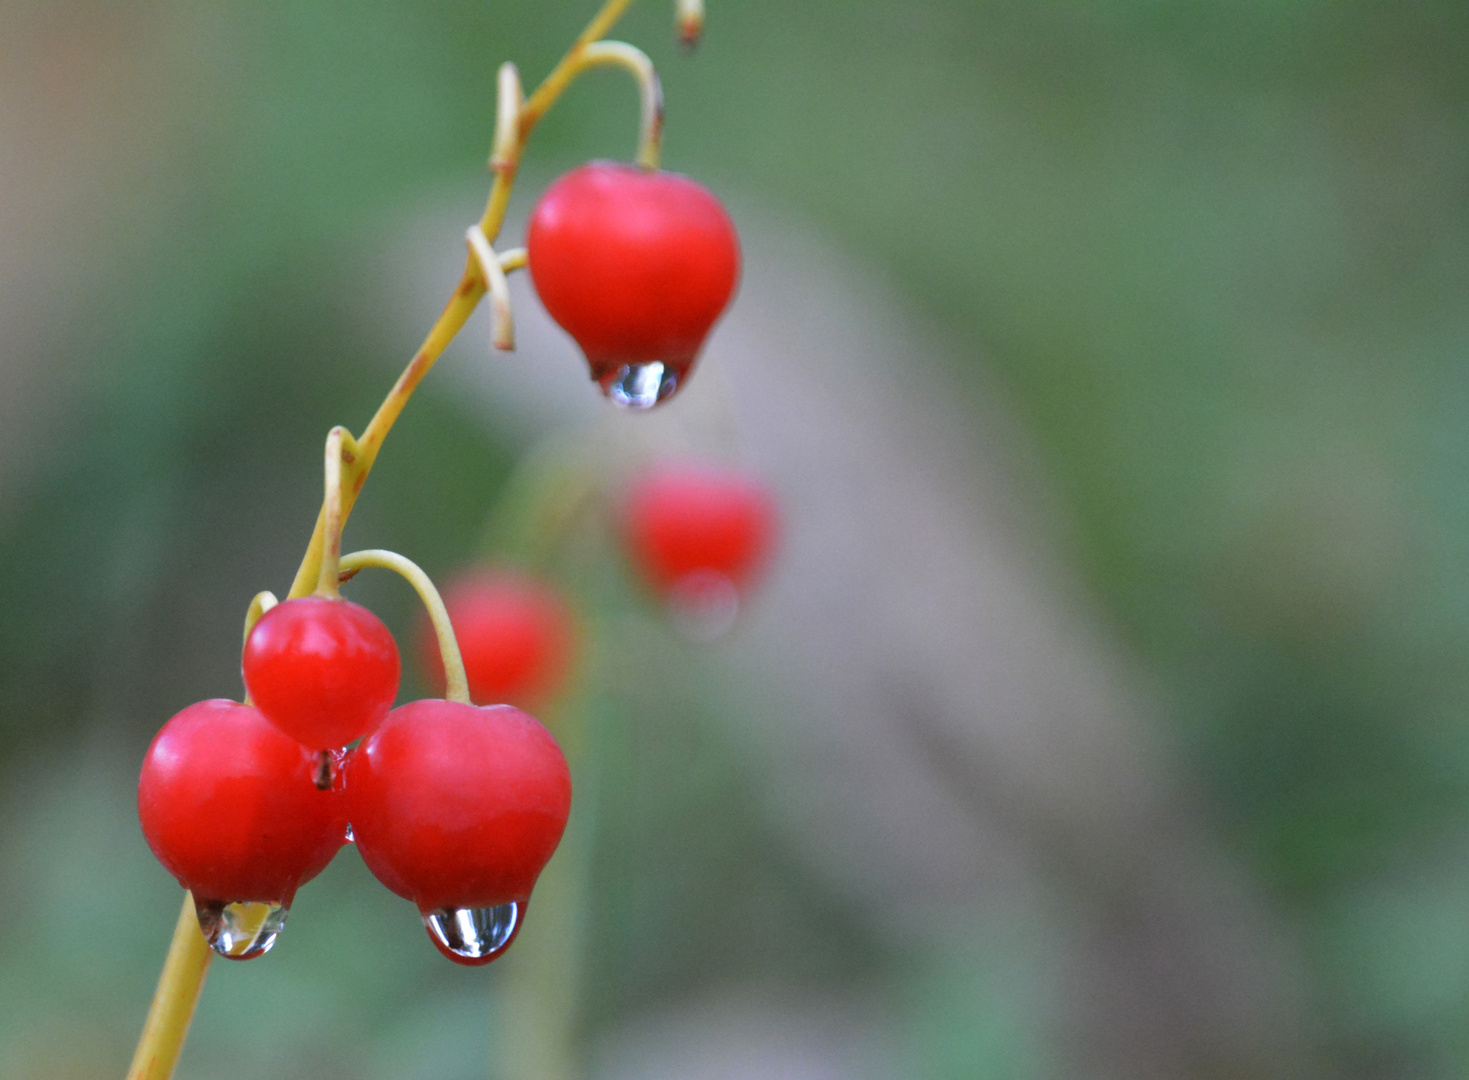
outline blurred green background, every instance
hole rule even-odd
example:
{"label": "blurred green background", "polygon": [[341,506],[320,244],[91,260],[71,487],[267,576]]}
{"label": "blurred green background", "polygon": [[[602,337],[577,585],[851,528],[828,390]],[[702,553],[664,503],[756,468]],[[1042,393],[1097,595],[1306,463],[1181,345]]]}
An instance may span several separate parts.
{"label": "blurred green background", "polygon": [[[886,286],[947,345],[942,372],[966,409],[999,394],[1029,435],[1057,525],[1045,539],[1083,579],[1108,633],[1158,698],[1148,733],[1172,753],[1208,836],[1257,889],[1301,982],[1288,1062],[1197,1056],[1178,1075],[1460,1076],[1469,1071],[1469,110],[1469,7],[1460,2],[853,0],[711,2],[705,48],[679,56],[665,4],[643,0],[618,29],[658,63],[668,103],[664,164],[805,224]],[[362,318],[363,298],[393,279],[383,239],[442,193],[475,192],[490,142],[495,65],[509,57],[534,83],[591,15],[590,3],[262,0],[247,4],[0,2],[0,730],[0,1074],[24,1079],[121,1075],[171,929],[178,890],[147,854],[130,809],[137,763],[161,721],[192,700],[236,693],[239,622],[255,588],[285,589],[316,509],[321,438],[333,423],[361,426],[436,311],[393,325]],[[633,619],[667,665],[629,655],[649,678],[591,682],[577,705],[596,737],[598,819],[575,1028],[586,1041],[712,986],[863,987],[857,1072],[934,1078],[1096,1075],[1051,1039],[1067,999],[1032,939],[1066,933],[1065,907],[1039,930],[994,912],[937,943],[887,936],[785,840],[754,763],[720,717],[748,706],[718,654],[677,644],[625,585],[585,586],[593,620]],[[301,896],[277,956],[212,972],[181,1077],[459,1077],[484,1075],[498,1054],[500,975],[452,969],[427,947],[408,910],[344,856]],[[441,574],[469,556],[523,445],[431,378],[394,434],[352,528]],[[637,122],[630,89],[604,73],[575,88],[535,134],[527,168],[545,177],[588,157],[627,155]],[[406,631],[412,612],[406,588],[363,581],[362,597]]]}

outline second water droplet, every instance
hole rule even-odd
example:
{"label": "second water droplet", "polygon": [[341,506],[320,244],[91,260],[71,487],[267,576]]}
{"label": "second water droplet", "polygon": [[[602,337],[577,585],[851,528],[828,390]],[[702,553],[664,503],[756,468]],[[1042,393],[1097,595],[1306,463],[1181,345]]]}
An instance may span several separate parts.
{"label": "second water droplet", "polygon": [[695,571],[684,576],[675,583],[667,595],[667,607],[678,631],[691,640],[707,643],[717,640],[730,632],[737,622],[740,605],[739,591],[727,576],[713,571]]}
{"label": "second water droplet", "polygon": [[475,965],[488,963],[503,953],[512,942],[520,926],[523,904],[512,902],[507,904],[481,908],[441,908],[423,914],[424,924],[436,946],[450,959],[462,964]]}
{"label": "second water droplet", "polygon": [[289,909],[284,904],[260,901],[225,902],[196,899],[195,904],[201,931],[207,942],[216,953],[229,959],[244,960],[255,958],[269,951],[284,926]]}
{"label": "second water droplet", "polygon": [[615,405],[631,410],[642,410],[651,408],[672,395],[678,387],[678,375],[661,362],[656,362],[623,365],[601,380],[602,391]]}

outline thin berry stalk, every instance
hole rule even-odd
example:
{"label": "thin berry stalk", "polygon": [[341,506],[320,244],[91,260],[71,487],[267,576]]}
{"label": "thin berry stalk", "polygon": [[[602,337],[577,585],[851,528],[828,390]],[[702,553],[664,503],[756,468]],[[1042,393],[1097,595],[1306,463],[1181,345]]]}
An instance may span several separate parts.
{"label": "thin berry stalk", "polygon": [[170,1080],[188,1031],[213,953],[200,931],[192,895],[185,891],[182,907],[151,1007],[132,1061],[126,1080]]}
{"label": "thin berry stalk", "polygon": [[[638,161],[646,166],[656,165],[661,109],[655,109],[656,74],[649,78],[636,59],[618,49],[587,52],[617,22],[633,0],[607,0],[566,54],[528,99],[519,102],[518,83],[512,110],[502,96],[491,164],[495,177],[478,229],[492,245],[502,227],[520,156],[534,126],[578,76],[593,65],[611,63],[627,67],[637,77],[644,96],[644,120],[639,146]],[[356,442],[353,461],[342,460],[338,485],[340,508],[323,502],[307,549],[287,597],[307,596],[320,582],[327,537],[329,508],[337,535],[350,513],[384,440],[413,393],[467,321],[487,291],[487,274],[471,249],[460,282],[422,344]],[[191,896],[187,893],[127,1080],[170,1080],[177,1064],[212,955],[199,930]],[[524,266],[524,253],[518,250],[499,256],[500,268],[507,271]],[[258,596],[251,613],[258,619]],[[509,80],[501,78],[502,91]]]}

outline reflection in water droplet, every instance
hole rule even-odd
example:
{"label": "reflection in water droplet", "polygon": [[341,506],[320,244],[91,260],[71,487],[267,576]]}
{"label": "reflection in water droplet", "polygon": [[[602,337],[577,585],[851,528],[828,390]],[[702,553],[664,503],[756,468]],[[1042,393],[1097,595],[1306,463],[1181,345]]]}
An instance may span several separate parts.
{"label": "reflection in water droplet", "polygon": [[678,375],[663,363],[656,362],[623,365],[602,379],[601,384],[604,393],[615,405],[632,410],[650,409],[672,395],[677,388]]}
{"label": "reflection in water droplet", "polygon": [[289,909],[284,904],[259,901],[226,902],[195,899],[196,911],[202,933],[211,948],[220,955],[230,959],[243,960],[255,958],[269,951],[284,926]]}
{"label": "reflection in water droplet", "polygon": [[442,908],[423,914],[424,923],[435,945],[450,959],[462,964],[472,965],[485,964],[495,959],[509,947],[519,929],[523,904],[512,902],[507,904],[482,908]]}
{"label": "reflection in water droplet", "polygon": [[691,640],[709,642],[724,636],[735,626],[739,611],[739,593],[733,582],[723,574],[705,570],[691,573],[678,580],[668,593],[667,604],[678,631]]}

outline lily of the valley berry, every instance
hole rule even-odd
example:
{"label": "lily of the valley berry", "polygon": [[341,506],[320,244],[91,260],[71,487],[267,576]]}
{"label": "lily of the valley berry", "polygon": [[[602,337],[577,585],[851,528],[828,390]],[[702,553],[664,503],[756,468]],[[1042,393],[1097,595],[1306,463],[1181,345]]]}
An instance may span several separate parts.
{"label": "lily of the valley berry", "polygon": [[[172,1075],[211,956],[258,958],[278,940],[295,894],[352,839],[375,877],[415,906],[433,944],[456,963],[485,964],[508,949],[524,920],[536,880],[562,838],[572,800],[570,769],[554,738],[537,720],[513,704],[471,703],[471,688],[486,694],[484,641],[471,642],[469,674],[445,603],[425,574],[402,555],[378,550],[341,555],[342,531],[387,435],[413,392],[483,298],[490,297],[496,348],[513,348],[515,328],[506,275],[529,266],[538,297],[586,354],[590,376],[614,404],[634,410],[655,407],[688,381],[706,337],[733,297],[741,263],[735,229],[719,201],[696,181],[658,170],[662,111],[661,88],[650,60],[632,45],[601,40],[632,0],[608,0],[562,60],[528,98],[513,64],[501,65],[491,168],[495,178],[484,213],[465,235],[469,250],[462,279],[425,341],[360,436],[335,427],[326,440],[324,502],[303,561],[284,600],[262,591],[248,608],[243,656],[245,701],[210,700],[186,707],[163,726],[148,752],[140,779],[139,812],[147,843],[188,892],[128,1080],[165,1080]],[[593,162],[553,183],[533,212],[525,248],[494,250],[521,156],[536,123],[576,77],[596,66],[618,66],[635,77],[643,107],[636,165]],[[434,629],[445,695],[392,708],[400,677],[398,646],[376,615],[340,597],[340,583],[367,567],[393,569],[418,590]],[[774,516],[732,526],[763,551],[732,558],[729,536],[711,534],[719,551],[693,559],[743,585],[763,557]],[[559,629],[551,628],[521,685],[493,691],[535,697],[565,668]],[[702,24],[701,0],[677,0],[677,34],[691,47]]]}

